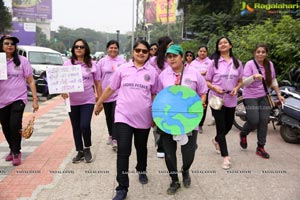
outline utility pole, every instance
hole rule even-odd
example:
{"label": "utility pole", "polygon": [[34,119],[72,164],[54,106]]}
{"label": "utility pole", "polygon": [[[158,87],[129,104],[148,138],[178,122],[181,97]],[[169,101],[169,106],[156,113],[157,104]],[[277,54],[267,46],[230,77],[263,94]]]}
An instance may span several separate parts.
{"label": "utility pole", "polygon": [[170,1],[169,3],[170,0],[167,0],[167,32],[168,36],[170,36],[170,32],[169,23],[169,5]]}

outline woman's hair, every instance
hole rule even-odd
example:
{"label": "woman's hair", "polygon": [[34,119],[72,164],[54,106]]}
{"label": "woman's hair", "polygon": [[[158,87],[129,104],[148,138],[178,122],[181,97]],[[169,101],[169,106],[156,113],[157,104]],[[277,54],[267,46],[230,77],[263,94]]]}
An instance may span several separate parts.
{"label": "woman's hair", "polygon": [[192,54],[193,61],[195,59],[195,55],[193,51],[189,50],[188,49],[185,53],[185,59],[186,61],[186,57],[188,53]]}
{"label": "woman's hair", "polygon": [[[214,55],[214,64],[217,69],[218,69],[218,62],[221,56],[221,54],[219,50],[218,49],[218,45],[221,39],[225,38],[229,43],[232,47],[233,46],[232,43],[228,37],[222,36],[224,37],[221,37],[217,40],[216,45],[216,49],[213,55]],[[229,53],[230,56],[233,60],[234,65],[236,69],[239,67],[239,63],[237,59],[234,56],[232,50],[232,48],[230,48]]]}
{"label": "woman's hair", "polygon": [[159,47],[158,46],[158,44],[156,43],[151,43],[150,46],[151,49],[152,47],[153,46]]}
{"label": "woman's hair", "polygon": [[119,50],[119,42],[115,40],[111,40],[107,43],[106,48],[106,49],[110,48],[108,47],[114,44],[116,44],[116,45],[118,48]]}
{"label": "woman's hair", "polygon": [[160,38],[159,37],[158,44],[158,48],[155,55],[157,56],[156,58],[156,62],[159,69],[163,69],[164,68],[165,56],[166,51],[168,46],[172,41],[172,40],[169,36],[165,36]]}
{"label": "woman's hair", "polygon": [[[271,69],[270,64],[270,60],[266,57],[263,61],[263,66],[265,70],[266,78],[266,84],[269,88],[271,86],[272,82]],[[255,48],[254,53],[255,55],[255,51],[256,52],[258,48],[264,48],[264,49],[268,55],[268,48],[266,44],[257,44]]]}
{"label": "woman's hair", "polygon": [[208,47],[205,45],[200,45],[198,48],[198,52],[201,48],[205,48],[208,54]]}
{"label": "woman's hair", "polygon": [[83,42],[85,51],[84,58],[84,62],[90,69],[92,66],[92,59],[90,55],[90,49],[87,42],[83,39],[80,39],[80,38],[76,40],[75,41],[72,46],[71,52],[72,52],[71,58],[71,62],[74,66],[76,59],[77,61],[77,56],[75,54],[75,46],[78,41],[79,41]]}
{"label": "woman's hair", "polygon": [[[16,66],[20,66],[20,62],[21,64],[17,50],[17,44],[15,43],[14,47],[15,45],[15,52],[14,50],[12,57],[13,55],[13,62],[14,62]],[[0,52],[4,52],[3,47],[3,45],[4,39],[2,40],[0,40]]]}
{"label": "woman's hair", "polygon": [[[140,44],[144,45],[147,49],[149,51],[150,51],[150,46],[148,42],[144,40],[138,40],[133,46],[133,50]],[[150,57],[150,52],[148,55],[147,61],[146,59],[145,64]],[[134,58],[133,56],[133,60],[134,62]]]}

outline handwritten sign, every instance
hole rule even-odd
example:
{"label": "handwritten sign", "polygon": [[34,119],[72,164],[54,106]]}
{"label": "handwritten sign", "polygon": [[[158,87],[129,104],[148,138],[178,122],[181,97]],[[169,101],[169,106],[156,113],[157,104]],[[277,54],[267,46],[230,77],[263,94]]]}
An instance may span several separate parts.
{"label": "handwritten sign", "polygon": [[0,80],[7,80],[7,68],[6,57],[6,53],[0,53]]}
{"label": "handwritten sign", "polygon": [[47,67],[46,72],[48,84],[49,92],[51,94],[69,93],[74,92],[80,92],[84,91],[82,73],[81,66],[79,65],[75,65],[71,66],[61,66]]}

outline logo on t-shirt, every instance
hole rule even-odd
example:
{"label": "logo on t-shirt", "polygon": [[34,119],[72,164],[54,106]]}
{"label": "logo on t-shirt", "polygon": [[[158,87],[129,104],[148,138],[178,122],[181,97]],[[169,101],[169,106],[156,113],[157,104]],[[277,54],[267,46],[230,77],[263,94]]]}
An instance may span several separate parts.
{"label": "logo on t-shirt", "polygon": [[151,81],[149,80],[151,79],[149,74],[145,74],[144,76],[144,80],[147,82]]}

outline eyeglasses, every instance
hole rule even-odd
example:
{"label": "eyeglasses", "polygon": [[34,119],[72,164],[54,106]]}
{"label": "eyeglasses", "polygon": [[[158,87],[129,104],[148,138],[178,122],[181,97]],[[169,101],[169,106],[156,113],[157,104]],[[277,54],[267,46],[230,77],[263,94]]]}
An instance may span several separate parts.
{"label": "eyeglasses", "polygon": [[9,46],[10,45],[14,46],[16,44],[13,42],[5,42],[2,44]]}
{"label": "eyeglasses", "polygon": [[157,50],[157,48],[150,48],[150,50]]}
{"label": "eyeglasses", "polygon": [[141,53],[146,54],[149,52],[147,49],[142,49],[136,48],[133,50],[137,53],[143,52]]}
{"label": "eyeglasses", "polygon": [[191,54],[187,54],[186,57],[193,57],[193,55]]}
{"label": "eyeglasses", "polygon": [[77,49],[85,49],[85,47],[80,45],[75,45],[74,48]]}

